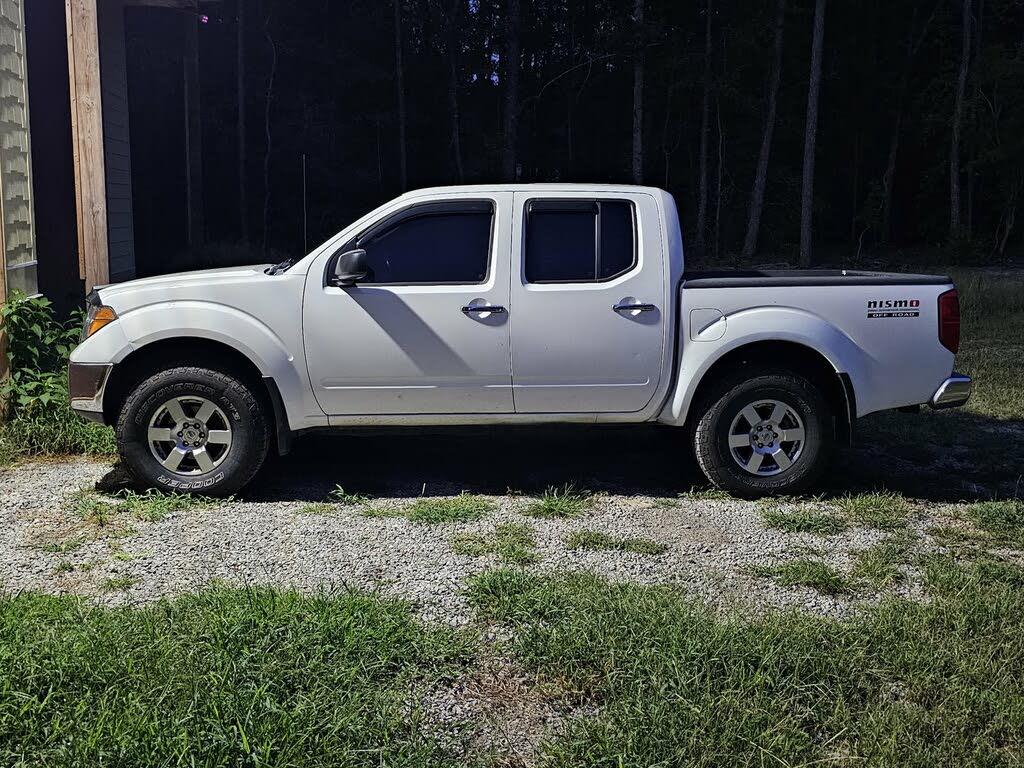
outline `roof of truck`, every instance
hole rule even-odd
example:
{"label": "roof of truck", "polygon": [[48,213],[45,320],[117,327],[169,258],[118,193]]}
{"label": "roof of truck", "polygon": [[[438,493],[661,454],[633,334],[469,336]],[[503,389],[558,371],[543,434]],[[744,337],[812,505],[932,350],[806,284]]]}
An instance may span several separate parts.
{"label": "roof of truck", "polygon": [[429,194],[488,192],[638,192],[665,194],[664,190],[650,186],[598,183],[521,183],[517,184],[486,184],[442,186],[417,189],[406,192],[401,197],[412,197]]}

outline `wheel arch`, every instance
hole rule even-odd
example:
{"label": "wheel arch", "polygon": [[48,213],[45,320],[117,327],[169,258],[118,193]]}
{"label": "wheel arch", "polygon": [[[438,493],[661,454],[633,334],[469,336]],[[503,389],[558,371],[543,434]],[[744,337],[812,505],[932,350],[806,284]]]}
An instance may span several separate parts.
{"label": "wheel arch", "polygon": [[700,403],[708,391],[734,372],[745,368],[762,366],[788,369],[805,377],[821,389],[833,410],[836,439],[847,444],[852,441],[857,410],[854,390],[850,375],[840,371],[824,354],[810,346],[795,341],[781,340],[760,340],[741,345],[722,354],[701,375],[689,399],[687,410],[691,410],[695,404]]}
{"label": "wheel arch", "polygon": [[265,375],[246,354],[226,343],[204,337],[178,336],[158,340],[135,349],[113,367],[106,384],[103,399],[104,424],[115,424],[128,393],[141,381],[156,372],[184,363],[206,367],[232,375],[243,381],[260,400],[272,422],[277,452],[282,455],[290,449],[291,429],[280,391],[273,377]]}

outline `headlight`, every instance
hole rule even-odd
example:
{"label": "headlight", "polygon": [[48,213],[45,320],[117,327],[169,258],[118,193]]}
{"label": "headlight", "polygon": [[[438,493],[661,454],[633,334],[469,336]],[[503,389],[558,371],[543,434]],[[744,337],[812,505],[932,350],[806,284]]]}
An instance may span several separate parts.
{"label": "headlight", "polygon": [[90,298],[87,308],[87,312],[82,334],[82,341],[84,341],[96,332],[111,322],[117,319],[116,312],[110,307],[99,303],[98,296],[94,293]]}

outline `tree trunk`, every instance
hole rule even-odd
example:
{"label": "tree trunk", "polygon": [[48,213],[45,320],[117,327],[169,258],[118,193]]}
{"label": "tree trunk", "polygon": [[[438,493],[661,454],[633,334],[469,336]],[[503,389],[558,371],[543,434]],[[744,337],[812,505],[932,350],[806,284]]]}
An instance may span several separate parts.
{"label": "tree trunk", "polygon": [[719,263],[721,252],[721,216],[724,158],[724,141],[721,118],[720,98],[716,97],[717,156],[716,185],[716,199],[714,229],[714,263]]}
{"label": "tree trunk", "polygon": [[[980,93],[981,65],[978,58],[982,48],[982,38],[984,15],[984,0],[978,0],[974,23],[974,38],[973,49],[975,53],[976,62],[972,75],[971,123],[977,136],[981,97]],[[979,143],[976,137],[971,143],[969,160],[967,166],[966,233],[968,240],[972,239],[974,228],[974,215],[975,193],[977,178],[976,162],[979,154]]]}
{"label": "tree trunk", "polygon": [[239,227],[240,237],[243,242],[248,242],[248,214],[246,188],[246,100],[245,77],[245,0],[238,0],[237,19],[237,86],[237,146],[238,162],[237,171]]}
{"label": "tree trunk", "polygon": [[822,54],[826,0],[816,0],[814,18],[811,61],[807,106],[803,163],[800,236],[800,263],[802,267],[809,267],[812,261],[812,224],[814,172],[818,106],[822,66]]}
{"label": "tree trunk", "polygon": [[273,93],[277,70],[277,49],[270,32],[271,16],[269,12],[265,19],[263,31],[266,39],[271,49],[271,65],[268,78],[265,99],[264,121],[265,139],[265,150],[263,166],[264,197],[263,214],[263,233],[262,251],[265,257],[269,248],[271,197],[270,168],[273,143],[271,112]]}
{"label": "tree trunk", "polygon": [[915,6],[906,45],[906,53],[897,92],[896,108],[890,135],[886,170],[883,177],[882,188],[883,195],[880,244],[884,245],[889,242],[891,235],[891,218],[894,178],[903,118],[909,90],[909,82],[915,58],[926,36],[927,31],[938,7],[937,3],[915,38],[917,10]]}
{"label": "tree trunk", "polygon": [[458,55],[459,35],[457,26],[458,12],[460,5],[459,0],[453,0],[448,6],[448,105],[451,124],[451,145],[455,168],[455,177],[458,184],[464,184],[464,172],[460,134],[460,119],[458,93]]}
{"label": "tree trunk", "polygon": [[516,155],[518,125],[520,62],[519,22],[520,10],[520,0],[506,0],[505,9],[505,27],[504,76],[505,80],[503,120],[503,144],[501,168],[503,182],[512,182],[518,180]]}
{"label": "tree trunk", "polygon": [[706,17],[703,86],[703,97],[700,128],[700,148],[698,178],[697,234],[696,241],[697,251],[702,253],[704,249],[707,224],[708,181],[707,177],[708,163],[709,121],[712,70],[711,65],[712,43],[712,24],[713,0],[706,0]]}
{"label": "tree trunk", "polygon": [[960,155],[961,133],[964,99],[970,59],[971,37],[972,5],[971,0],[963,0],[962,25],[962,46],[960,66],[957,82],[954,108],[950,157],[950,240],[957,240],[961,234]]}
{"label": "tree trunk", "polygon": [[776,121],[778,94],[780,88],[786,0],[778,0],[774,26],[774,54],[769,86],[767,110],[762,138],[751,196],[748,217],[748,225],[742,252],[743,259],[750,259],[756,251],[767,177],[767,172]]}
{"label": "tree trunk", "polygon": [[394,24],[395,74],[395,80],[398,117],[399,185],[402,192],[406,191],[407,185],[406,119],[405,99],[404,90],[404,73],[402,49],[402,29],[401,6],[402,0],[393,0]]}
{"label": "tree trunk", "polygon": [[645,40],[644,29],[644,0],[634,0],[634,8],[633,19],[636,29],[636,38],[633,62],[633,102],[632,125],[632,152],[631,161],[632,179],[634,184],[642,184],[643,178],[643,104]]}

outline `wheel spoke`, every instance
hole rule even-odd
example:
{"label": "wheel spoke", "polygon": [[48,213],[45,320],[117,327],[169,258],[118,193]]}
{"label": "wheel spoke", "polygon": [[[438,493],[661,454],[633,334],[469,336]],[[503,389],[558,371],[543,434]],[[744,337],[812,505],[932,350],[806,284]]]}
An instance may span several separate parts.
{"label": "wheel spoke", "polygon": [[204,472],[208,472],[214,468],[214,463],[205,447],[193,451],[193,457],[200,468]]}
{"label": "wheel spoke", "polygon": [[180,424],[187,418],[179,399],[175,398],[167,402],[165,406],[169,414],[176,424]]}
{"label": "wheel spoke", "polygon": [[787,470],[792,464],[792,462],[787,454],[780,448],[779,450],[772,454],[773,459],[775,460],[780,470]]}
{"label": "wheel spoke", "polygon": [[779,440],[781,442],[800,441],[804,441],[804,429],[797,427],[795,428],[787,429],[781,431]]}
{"label": "wheel spoke", "polygon": [[756,410],[753,405],[749,405],[740,412],[748,422],[751,428],[761,421],[761,417]]}
{"label": "wheel spoke", "polygon": [[185,451],[176,447],[168,455],[161,463],[168,471],[175,471],[187,453]]}
{"label": "wheel spoke", "polygon": [[215,411],[215,405],[211,402],[205,399],[195,415],[196,420],[206,424]]}
{"label": "wheel spoke", "polygon": [[749,434],[730,434],[729,436],[728,443],[731,448],[750,447],[751,443]]}
{"label": "wheel spoke", "polygon": [[745,466],[747,470],[754,473],[758,472],[764,458],[764,455],[755,451],[752,454]]}
{"label": "wheel spoke", "polygon": [[230,446],[232,439],[230,430],[210,430],[207,434],[207,443]]}
{"label": "wheel spoke", "polygon": [[772,423],[776,425],[780,424],[785,415],[787,410],[786,406],[781,403],[776,403],[768,420]]}
{"label": "wheel spoke", "polygon": [[148,439],[152,442],[173,442],[174,438],[170,428],[150,427],[148,430]]}

